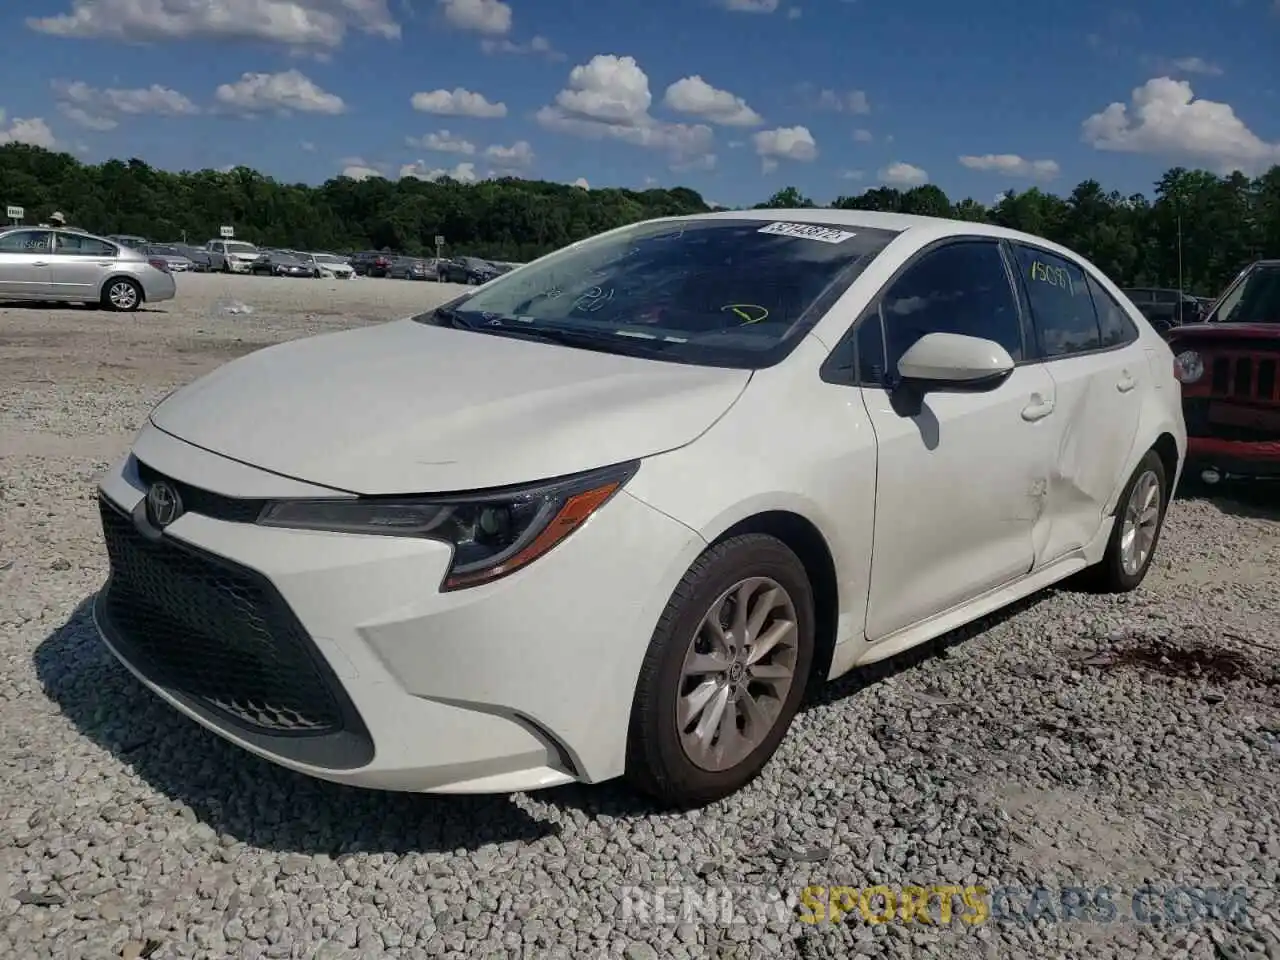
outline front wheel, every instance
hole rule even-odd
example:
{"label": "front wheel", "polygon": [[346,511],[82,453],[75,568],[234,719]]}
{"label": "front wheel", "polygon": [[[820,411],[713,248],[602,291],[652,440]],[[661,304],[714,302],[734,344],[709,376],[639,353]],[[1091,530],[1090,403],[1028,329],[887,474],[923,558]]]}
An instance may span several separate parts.
{"label": "front wheel", "polygon": [[121,278],[111,280],[103,290],[101,301],[103,306],[117,312],[133,312],[139,309],[143,299],[141,288],[133,281]]}
{"label": "front wheel", "polygon": [[1169,500],[1165,467],[1157,453],[1153,450],[1147,452],[1134,471],[1118,501],[1114,526],[1101,562],[1085,571],[1084,585],[1101,592],[1120,593],[1132,591],[1142,583],[1150,567],[1161,534]]}
{"label": "front wheel", "polygon": [[671,806],[697,806],[731,795],[755,778],[782,742],[803,697],[814,657],[815,635],[812,589],[802,563],[784,543],[767,535],[750,534],[732,538],[708,549],[682,578],[658,623],[640,671],[628,735],[627,777],[636,788]]}

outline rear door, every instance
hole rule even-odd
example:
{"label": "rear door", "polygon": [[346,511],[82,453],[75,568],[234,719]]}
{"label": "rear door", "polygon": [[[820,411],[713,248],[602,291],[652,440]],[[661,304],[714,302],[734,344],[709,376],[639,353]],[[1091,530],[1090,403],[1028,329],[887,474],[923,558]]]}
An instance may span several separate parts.
{"label": "rear door", "polygon": [[1054,430],[1054,453],[1045,503],[1034,532],[1037,568],[1087,546],[1100,532],[1110,501],[1127,480],[1125,473],[1138,428],[1143,394],[1153,376],[1145,354],[1138,342],[1138,329],[1116,301],[1075,262],[1050,251],[1023,243],[1010,243],[1021,286],[1034,324],[1041,358],[1055,385],[1056,411],[1048,421]]}
{"label": "rear door", "polygon": [[102,285],[119,256],[119,248],[96,238],[55,231],[52,263],[52,293],[57,299],[69,301],[95,302],[100,298]]}
{"label": "rear door", "polygon": [[52,298],[51,264],[52,232],[47,230],[18,230],[0,236],[0,297],[12,300],[39,300]]}

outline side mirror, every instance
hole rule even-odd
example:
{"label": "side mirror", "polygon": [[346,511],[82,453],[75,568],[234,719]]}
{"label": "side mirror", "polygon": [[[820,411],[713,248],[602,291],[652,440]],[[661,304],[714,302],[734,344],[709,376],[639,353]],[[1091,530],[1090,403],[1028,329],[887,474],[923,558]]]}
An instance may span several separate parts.
{"label": "side mirror", "polygon": [[902,355],[897,364],[900,385],[921,392],[936,390],[959,391],[982,391],[994,389],[1006,380],[1015,368],[1015,362],[1005,348],[993,341],[965,335],[938,332],[924,335]]}

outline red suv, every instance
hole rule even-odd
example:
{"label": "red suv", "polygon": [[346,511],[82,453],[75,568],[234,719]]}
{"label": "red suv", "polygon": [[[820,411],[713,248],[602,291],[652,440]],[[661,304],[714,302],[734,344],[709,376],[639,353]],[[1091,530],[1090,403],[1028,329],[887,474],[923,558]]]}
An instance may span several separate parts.
{"label": "red suv", "polygon": [[1249,477],[1280,477],[1280,260],[1257,261],[1242,271],[1209,309],[1203,322],[1176,327],[1165,334],[1175,355],[1175,372],[1182,385],[1183,406],[1188,438],[1186,474],[1214,484],[1228,474]]}

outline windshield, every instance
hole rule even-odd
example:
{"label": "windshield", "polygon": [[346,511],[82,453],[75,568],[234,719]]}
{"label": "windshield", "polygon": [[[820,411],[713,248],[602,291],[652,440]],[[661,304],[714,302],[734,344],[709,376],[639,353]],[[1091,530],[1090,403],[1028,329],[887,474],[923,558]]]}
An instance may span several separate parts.
{"label": "windshield", "polygon": [[697,219],[643,223],[576,243],[539,262],[502,276],[479,289],[417,319],[422,322],[475,328],[488,334],[570,339],[571,345],[687,363],[755,369],[779,362],[896,233],[891,231],[746,219]]}
{"label": "windshield", "polygon": [[182,255],[178,249],[172,246],[164,245],[153,245],[149,248],[149,252],[156,254],[170,256],[180,256]]}
{"label": "windshield", "polygon": [[312,257],[317,262],[336,264],[343,264],[346,262],[343,259],[335,255],[327,254],[317,254]]}
{"label": "windshield", "polygon": [[226,244],[225,250],[229,253],[258,253],[257,249],[253,244],[245,243],[238,243],[232,242]]}
{"label": "windshield", "polygon": [[1228,292],[1209,318],[1209,322],[1238,323],[1280,323],[1280,262],[1253,266]]}

